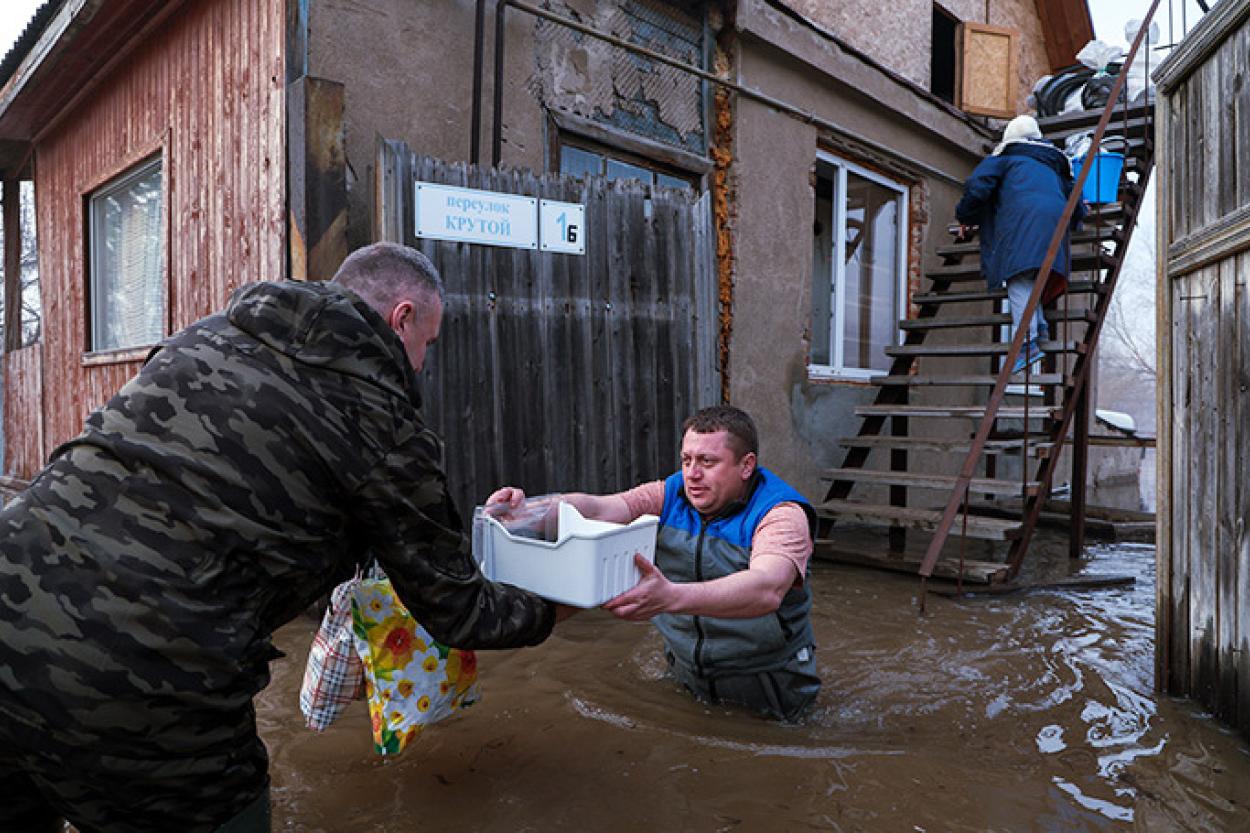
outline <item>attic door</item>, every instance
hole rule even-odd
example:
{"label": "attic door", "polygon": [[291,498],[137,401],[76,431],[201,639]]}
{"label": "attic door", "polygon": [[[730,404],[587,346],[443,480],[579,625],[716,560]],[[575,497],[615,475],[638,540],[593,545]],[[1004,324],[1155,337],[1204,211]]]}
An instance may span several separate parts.
{"label": "attic door", "polygon": [[1013,29],[966,21],[961,26],[959,54],[960,58],[959,107],[970,114],[1012,119],[1016,114],[1016,73],[1019,32]]}

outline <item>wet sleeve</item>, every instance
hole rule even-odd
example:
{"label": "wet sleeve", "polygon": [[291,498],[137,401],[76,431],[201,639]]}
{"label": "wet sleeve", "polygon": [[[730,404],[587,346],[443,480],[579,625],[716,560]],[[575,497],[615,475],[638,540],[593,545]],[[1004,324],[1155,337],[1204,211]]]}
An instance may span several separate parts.
{"label": "wet sleeve", "polygon": [[959,222],[969,225],[975,225],[983,222],[985,212],[991,201],[1001,179],[1000,167],[995,157],[981,162],[966,182],[963,195],[955,209],[956,217]]}
{"label": "wet sleeve", "polygon": [[376,464],[355,496],[354,514],[382,568],[390,578],[397,594],[415,618],[438,640],[452,647],[468,649],[500,649],[538,644],[547,638],[554,624],[555,605],[518,587],[486,581],[472,559],[470,543],[447,489],[446,478],[441,466],[441,442],[426,428],[393,449]]}
{"label": "wet sleeve", "polygon": [[778,555],[792,561],[797,571],[794,587],[803,584],[813,546],[807,515],[797,503],[787,502],[777,505],[766,514],[757,527],[752,540],[751,559],[763,554]]}

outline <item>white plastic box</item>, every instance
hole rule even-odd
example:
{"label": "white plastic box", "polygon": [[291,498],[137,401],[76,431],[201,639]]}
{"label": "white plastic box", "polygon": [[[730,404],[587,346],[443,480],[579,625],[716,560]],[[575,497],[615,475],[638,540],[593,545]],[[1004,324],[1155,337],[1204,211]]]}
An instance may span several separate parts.
{"label": "white plastic box", "polygon": [[584,608],[596,607],[635,586],[641,577],[633,560],[636,552],[654,564],[658,517],[644,514],[627,525],[585,519],[572,504],[561,502],[558,508],[558,529],[556,542],[538,540],[512,534],[501,523],[478,507],[474,514],[473,537],[474,555],[484,575],[491,580],[515,585],[553,601]]}

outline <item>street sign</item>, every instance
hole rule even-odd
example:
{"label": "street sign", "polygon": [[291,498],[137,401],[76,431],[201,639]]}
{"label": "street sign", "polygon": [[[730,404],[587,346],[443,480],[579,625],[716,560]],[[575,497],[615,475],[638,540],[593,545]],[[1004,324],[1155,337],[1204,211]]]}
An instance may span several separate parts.
{"label": "street sign", "polygon": [[583,205],[572,203],[544,200],[540,200],[539,209],[539,222],[541,249],[545,251],[578,254],[585,254],[585,210]]}
{"label": "street sign", "polygon": [[538,249],[537,207],[538,199],[531,197],[421,182],[416,182],[416,236],[427,238],[508,247]]}

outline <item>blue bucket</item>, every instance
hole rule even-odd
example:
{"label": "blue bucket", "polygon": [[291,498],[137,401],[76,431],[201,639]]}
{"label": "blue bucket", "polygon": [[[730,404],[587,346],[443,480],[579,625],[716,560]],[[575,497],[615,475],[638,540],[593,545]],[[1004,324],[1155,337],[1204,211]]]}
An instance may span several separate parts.
{"label": "blue bucket", "polygon": [[[1093,167],[1085,181],[1082,192],[1083,199],[1092,204],[1117,202],[1119,182],[1124,163],[1124,154],[1112,152],[1100,152],[1093,157]],[[1086,157],[1081,157],[1078,161],[1077,172],[1084,163]]]}

